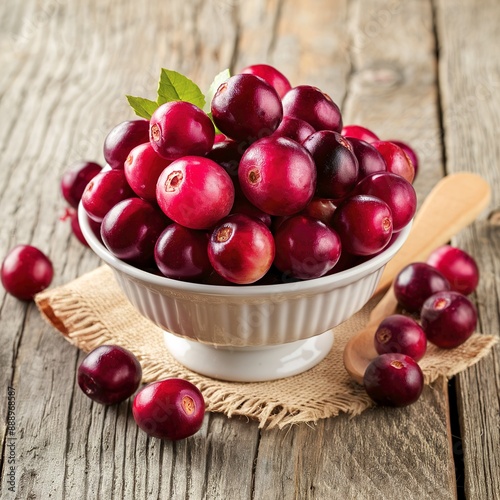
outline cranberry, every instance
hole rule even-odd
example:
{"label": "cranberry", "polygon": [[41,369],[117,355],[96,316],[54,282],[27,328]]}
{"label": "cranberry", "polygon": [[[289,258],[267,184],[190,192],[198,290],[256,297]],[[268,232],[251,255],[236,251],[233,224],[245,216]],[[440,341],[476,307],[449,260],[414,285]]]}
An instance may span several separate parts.
{"label": "cranberry", "polygon": [[449,282],[452,290],[459,292],[465,295],[471,294],[477,287],[479,280],[479,270],[477,264],[471,255],[460,249],[447,245],[437,249],[428,256],[427,263],[440,271]]}
{"label": "cranberry", "polygon": [[150,202],[156,203],[156,184],[159,177],[162,172],[171,162],[159,156],[154,150],[150,143],[148,142],[135,147],[128,156],[124,164],[124,168],[125,176],[129,185],[138,196]]}
{"label": "cranberry", "polygon": [[130,151],[138,145],[149,141],[149,120],[138,120],[124,121],[116,126],[110,131],[105,139],[103,150],[105,161],[114,169],[122,169],[125,161]]}
{"label": "cranberry", "polygon": [[353,152],[358,162],[359,169],[358,172],[358,181],[373,173],[386,171],[387,169],[385,162],[381,154],[370,144],[362,140],[350,138],[348,140],[352,147]]}
{"label": "cranberry", "polygon": [[213,231],[209,241],[208,254],[211,263],[215,270],[224,278],[233,283],[242,284],[253,283],[263,277],[270,268],[275,255],[275,243],[271,232],[265,224],[258,219],[241,214],[232,214],[220,222]]}
{"label": "cranberry", "polygon": [[90,352],[81,363],[78,369],[78,383],[80,388],[89,398],[98,403],[106,405],[112,405],[123,401],[132,395],[140,385],[142,374],[141,365],[133,353],[122,347],[115,345],[102,345]]}
{"label": "cranberry", "polygon": [[266,64],[255,64],[257,65],[252,65],[245,68],[239,73],[244,74],[252,74],[261,78],[274,88],[281,99],[291,88],[290,83],[286,77],[274,67]]}
{"label": "cranberry", "polygon": [[134,398],[132,409],[134,419],[139,427],[150,436],[162,439],[177,440],[186,438],[194,434],[201,428],[205,411],[205,404],[202,394],[192,383],[184,379],[172,378],[150,383],[141,389]]}
{"label": "cranberry", "polygon": [[226,140],[214,145],[211,151],[205,156],[208,158],[217,163],[224,168],[236,185],[238,184],[238,166],[244,151],[242,147],[237,142],[230,140]]}
{"label": "cranberry", "polygon": [[382,321],[375,332],[375,347],[378,354],[393,353],[399,353],[407,355],[411,357],[416,361],[422,359],[426,351],[427,341],[424,331],[416,321],[409,317],[399,314],[395,314],[389,316]]}
{"label": "cranberry", "polygon": [[316,195],[321,197],[337,199],[342,198],[349,194],[355,186],[358,176],[358,163],[356,158],[352,151],[350,143],[339,134],[328,130],[323,130],[310,135],[303,143],[304,147],[309,151],[315,163],[317,170],[317,180]]}
{"label": "cranberry", "polygon": [[15,297],[21,300],[30,300],[38,293],[47,288],[51,283],[53,276],[53,267],[51,262],[47,256],[34,246],[26,245],[15,245],[8,253],[3,261],[0,272],[2,283],[6,291]]}
{"label": "cranberry", "polygon": [[303,120],[296,118],[285,116],[276,130],[273,134],[273,136],[278,137],[287,137],[299,143],[303,143],[309,136],[315,132],[315,129],[309,124]]}
{"label": "cranberry", "polygon": [[268,214],[264,212],[251,203],[242,195],[235,199],[233,206],[230,213],[238,213],[254,217],[260,219],[266,226],[270,228],[272,223],[272,217]]}
{"label": "cranberry", "polygon": [[283,110],[281,101],[275,89],[265,81],[253,74],[239,74],[231,77],[219,86],[212,100],[211,109],[214,122],[219,129],[227,136],[239,142],[249,144],[263,137],[268,136],[276,130],[283,116]]}
{"label": "cranberry", "polygon": [[408,182],[412,183],[415,176],[415,170],[410,158],[408,156],[401,148],[393,143],[386,141],[377,141],[372,143],[372,144],[380,153],[384,159],[387,167],[387,171],[397,174],[405,178]]}
{"label": "cranberry", "polygon": [[376,357],[368,366],[365,372],[363,380],[365,389],[370,398],[378,404],[387,406],[402,407],[416,402],[420,396],[423,389],[424,381],[423,373],[416,361],[409,356],[397,353],[388,353]]}
{"label": "cranberry", "polygon": [[320,221],[303,215],[296,215],[283,222],[278,229],[275,236],[276,252],[274,264],[279,270],[299,279],[310,279],[322,276],[335,266],[340,257],[341,249],[340,239],[335,232]]}
{"label": "cranberry", "polygon": [[155,245],[158,238],[169,222],[161,212],[147,201],[137,198],[131,198],[118,203],[107,213],[102,222],[101,229],[101,236],[104,243],[110,252],[118,258],[133,264],[145,266],[153,262]]}
{"label": "cranberry", "polygon": [[98,163],[83,161],[78,161],[71,166],[63,175],[61,181],[61,189],[63,197],[73,208],[77,208],[88,182],[101,172],[102,168]]}
{"label": "cranberry", "polygon": [[[89,245],[84,236],[81,229],[78,218],[78,212],[74,211],[70,216],[70,222],[72,231],[75,236],[80,242],[83,245],[88,247]],[[96,223],[90,219],[89,220],[90,223]]]}
{"label": "cranberry", "polygon": [[342,119],[340,111],[338,107],[329,96],[316,87],[304,85],[291,88],[283,98],[283,106],[284,116],[294,117],[305,121],[311,125],[316,131],[325,130],[330,130],[340,132],[342,128]]}
{"label": "cranberry", "polygon": [[348,198],[338,206],[333,215],[332,226],[340,236],[344,250],[355,255],[373,255],[386,247],[390,240],[393,232],[393,224],[391,210],[385,202],[376,197],[365,195],[356,195]]}
{"label": "cranberry", "polygon": [[371,143],[379,140],[378,136],[370,130],[364,127],[357,125],[348,125],[343,127],[341,134],[345,137],[349,138],[349,140],[354,139],[362,140],[367,143]]}
{"label": "cranberry", "polygon": [[314,198],[305,208],[301,213],[302,215],[306,215],[319,220],[328,226],[332,224],[333,215],[336,209],[336,206],[331,199],[318,198]]}
{"label": "cranberry", "polygon": [[477,312],[475,307],[469,299],[460,293],[453,291],[442,291],[436,293],[428,298],[423,304],[421,314],[421,323],[428,340],[437,346],[443,348],[453,348],[458,346],[465,342],[472,334],[476,328],[477,320]]}
{"label": "cranberry", "polygon": [[204,155],[213,147],[215,131],[212,121],[200,108],[186,101],[174,101],[160,105],[153,114],[150,121],[150,141],[153,148],[159,156],[169,160],[173,160],[188,155]]}
{"label": "cranberry", "polygon": [[356,187],[356,193],[375,196],[385,201],[391,210],[393,221],[393,231],[398,232],[406,226],[411,220],[415,214],[417,205],[417,197],[413,185],[400,176],[387,172],[378,172],[365,177]]}
{"label": "cranberry", "polygon": [[190,229],[175,223],[167,226],[158,239],[155,248],[155,261],[162,274],[170,278],[186,281],[199,281],[209,276],[212,271],[212,267],[208,258],[207,248],[208,244],[208,233]]}
{"label": "cranberry", "polygon": [[88,183],[82,196],[82,204],[85,211],[90,218],[97,222],[102,222],[104,217],[114,205],[123,200],[136,196],[127,181],[123,170],[110,170],[101,172],[97,175]]}
{"label": "cranberry", "polygon": [[425,300],[436,292],[450,289],[450,285],[448,281],[438,270],[427,264],[422,262],[417,262],[410,264],[401,270],[394,281],[394,292],[399,304],[409,312],[419,312]]}
{"label": "cranberry", "polygon": [[158,203],[163,212],[174,221],[186,227],[193,229],[207,229],[212,227],[221,219],[229,214],[234,201],[234,187],[230,177],[222,167],[210,159],[194,156],[187,156],[174,161],[163,171],[158,180],[156,190]]}
{"label": "cranberry", "polygon": [[313,161],[306,149],[291,139],[270,137],[260,140],[249,147],[241,159],[238,173],[241,189],[250,202],[263,211],[271,215],[291,215],[305,208],[312,198],[316,187],[316,169]]}
{"label": "cranberry", "polygon": [[416,177],[418,172],[419,166],[419,162],[418,157],[414,149],[412,148],[407,144],[401,141],[392,140],[388,141],[392,143],[397,145],[398,146],[407,154],[411,161],[414,167],[415,175],[415,179]]}

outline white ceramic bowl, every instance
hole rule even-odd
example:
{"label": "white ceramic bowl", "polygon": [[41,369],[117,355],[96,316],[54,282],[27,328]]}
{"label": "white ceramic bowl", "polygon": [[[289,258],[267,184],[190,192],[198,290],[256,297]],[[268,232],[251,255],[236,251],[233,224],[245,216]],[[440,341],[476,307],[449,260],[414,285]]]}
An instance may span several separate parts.
{"label": "white ceramic bowl", "polygon": [[411,224],[404,228],[386,250],[360,265],[333,275],[306,281],[285,284],[250,286],[219,286],[189,283],[155,275],[136,268],[114,257],[97,238],[91,229],[85,211],[79,206],[79,220],[82,231],[92,250],[113,270],[116,280],[128,299],[139,312],[165,331],[165,342],[173,357],[192,370],[216,378],[235,381],[259,381],[276,379],[303,372],[318,363],[327,355],[333,344],[332,328],[338,325],[362,308],[373,294],[386,264],[398,251],[408,236]]}

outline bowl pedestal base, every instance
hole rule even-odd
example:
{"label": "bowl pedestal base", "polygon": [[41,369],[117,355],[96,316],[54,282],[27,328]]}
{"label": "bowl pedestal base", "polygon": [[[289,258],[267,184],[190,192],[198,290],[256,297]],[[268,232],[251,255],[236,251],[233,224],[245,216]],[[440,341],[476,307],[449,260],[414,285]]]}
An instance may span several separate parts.
{"label": "bowl pedestal base", "polygon": [[164,336],[165,343],[172,356],[180,363],[189,369],[206,376],[217,379],[236,382],[259,382],[280,379],[301,373],[311,368],[323,360],[330,350],[333,344],[333,332],[329,331],[314,337],[289,343],[272,346],[248,347],[218,347],[182,338],[165,331]]}

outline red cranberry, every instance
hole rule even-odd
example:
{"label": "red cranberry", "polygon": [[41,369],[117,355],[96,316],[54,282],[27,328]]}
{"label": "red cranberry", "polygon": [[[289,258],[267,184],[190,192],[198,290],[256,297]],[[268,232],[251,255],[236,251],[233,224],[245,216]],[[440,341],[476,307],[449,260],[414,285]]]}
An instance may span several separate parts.
{"label": "red cranberry", "polygon": [[290,83],[286,77],[274,67],[266,64],[255,64],[257,65],[252,65],[245,68],[239,73],[244,74],[252,74],[261,78],[274,88],[281,99],[291,88]]}
{"label": "red cranberry", "polygon": [[340,257],[341,249],[340,239],[335,232],[320,221],[303,215],[296,215],[283,222],[278,229],[275,236],[276,252],[274,264],[279,270],[299,279],[310,279],[322,276],[335,266]]}
{"label": "red cranberry", "polygon": [[155,261],[162,274],[170,278],[186,281],[199,281],[209,276],[212,271],[212,267],[208,258],[207,248],[208,244],[208,233],[190,229],[175,223],[168,226],[162,233],[158,239],[155,248]]}
{"label": "red cranberry", "polygon": [[124,164],[124,172],[128,183],[136,195],[152,203],[156,203],[156,183],[162,171],[172,162],[159,156],[154,150],[149,142],[135,147],[128,156]]}
{"label": "red cranberry", "polygon": [[332,224],[333,215],[336,209],[336,206],[331,199],[318,198],[314,198],[304,209],[301,213],[302,215],[306,215],[319,220],[328,226]]}
{"label": "red cranberry", "polygon": [[386,247],[390,240],[393,232],[393,224],[391,210],[385,202],[376,197],[365,195],[356,195],[348,198],[338,206],[333,215],[332,226],[340,236],[344,250],[355,255],[373,255]]}
{"label": "red cranberry", "polygon": [[419,324],[411,318],[400,314],[394,314],[384,319],[378,327],[375,333],[375,347],[378,354],[393,353],[399,353],[407,355],[411,357],[416,361],[422,359],[426,351],[427,343],[427,339],[423,330]]}
{"label": "red cranberry", "polygon": [[358,170],[358,181],[360,181],[369,175],[373,173],[386,171],[387,169],[385,162],[382,156],[373,146],[366,142],[355,138],[348,138],[350,144],[351,144],[353,152],[358,162],[359,169]]}
{"label": "red cranberry", "polygon": [[386,141],[379,141],[371,143],[380,153],[384,159],[387,167],[387,171],[394,173],[403,177],[409,182],[412,183],[415,176],[415,170],[410,158],[408,156],[401,148],[393,143]]}
{"label": "red cranberry", "polygon": [[425,300],[436,292],[450,289],[450,285],[447,279],[436,269],[425,263],[417,262],[408,265],[399,272],[394,282],[394,292],[400,305],[408,311],[413,312],[419,312]]}
{"label": "red cranberry", "polygon": [[193,384],[186,380],[175,378],[171,378],[150,383],[141,389],[134,398],[132,409],[134,419],[139,427],[150,436],[162,439],[177,440],[186,438],[194,434],[201,428],[205,411],[205,404],[202,394]]}
{"label": "red cranberry", "polygon": [[191,229],[208,229],[212,227],[221,219],[229,214],[234,201],[234,187],[230,177],[222,167],[210,159],[194,156],[186,156],[171,163],[161,174],[157,183],[157,201],[162,211],[175,222]]}
{"label": "red cranberry", "polygon": [[186,101],[174,101],[160,105],[153,114],[150,121],[150,141],[153,148],[158,155],[170,161],[187,155],[196,155],[203,156],[213,147],[215,131],[212,121],[200,108]]}
{"label": "red cranberry", "polygon": [[99,164],[93,162],[79,161],[72,165],[69,170],[64,173],[61,180],[61,189],[63,197],[73,208],[77,208],[88,182],[101,172],[102,168]]}
{"label": "red cranberry", "polygon": [[436,293],[427,299],[422,306],[421,317],[422,326],[426,334],[428,340],[437,346],[443,348],[453,348],[458,346],[465,342],[473,333],[477,324],[477,313],[476,309],[470,300],[460,293],[453,291],[442,291]]}
{"label": "red cranberry", "polygon": [[358,139],[363,141],[367,143],[371,143],[380,140],[376,134],[370,130],[364,127],[357,125],[348,125],[344,126],[341,132],[342,135],[350,140],[353,139]]}
{"label": "red cranberry", "polygon": [[406,226],[411,220],[415,214],[417,205],[417,197],[413,185],[400,176],[387,172],[378,172],[365,177],[356,187],[355,193],[359,194],[372,195],[385,201],[391,210],[393,221],[393,231],[398,232]]}
{"label": "red cranberry", "polygon": [[138,145],[149,141],[149,120],[138,120],[124,121],[113,128],[105,138],[103,150],[105,161],[114,169],[122,169],[125,161],[130,151]]}
{"label": "red cranberry", "polygon": [[233,214],[224,219],[215,227],[209,240],[208,255],[211,263],[215,270],[224,278],[233,283],[242,284],[253,283],[263,277],[270,268],[275,255],[275,243],[271,232],[267,226],[258,219],[241,214]]}
{"label": "red cranberry", "polygon": [[107,213],[102,222],[101,229],[101,236],[104,243],[110,252],[118,258],[136,265],[146,266],[154,261],[154,247],[159,236],[169,222],[162,213],[147,201],[137,198],[131,198],[118,203]]}
{"label": "red cranberry", "polygon": [[122,347],[114,345],[102,345],[90,352],[81,363],[78,369],[78,383],[80,388],[89,398],[98,403],[106,405],[116,404],[125,400],[135,392],[140,384],[142,376],[141,365],[133,353]]}
{"label": "red cranberry", "polygon": [[259,140],[247,149],[241,160],[238,173],[241,189],[250,202],[263,211],[271,215],[291,215],[305,208],[312,198],[316,187],[316,169],[313,161],[306,149],[291,139],[270,137]]}
{"label": "red cranberry", "polygon": [[[88,247],[89,245],[84,236],[81,229],[78,218],[78,212],[74,211],[70,216],[71,229],[76,238],[80,241],[81,244]],[[89,220],[91,222],[95,222],[90,219]]]}
{"label": "red cranberry", "polygon": [[303,143],[304,147],[309,151],[315,163],[317,170],[317,180],[316,195],[320,197],[331,198],[336,199],[345,197],[351,192],[355,185],[358,177],[358,162],[352,151],[351,145],[340,134],[331,131],[323,130],[310,135]]}
{"label": "red cranberry", "polygon": [[291,88],[283,98],[283,106],[284,116],[294,117],[305,121],[311,125],[316,131],[325,130],[331,130],[336,132],[340,132],[342,128],[342,119],[340,111],[338,107],[329,96],[316,87],[304,85]]}
{"label": "red cranberry", "polygon": [[388,353],[376,357],[368,366],[365,372],[363,381],[365,389],[370,398],[380,405],[397,407],[401,407],[409,405],[417,401],[420,396],[423,389],[424,381],[423,373],[416,361],[409,356],[397,353]]}
{"label": "red cranberry", "polygon": [[447,245],[437,249],[431,253],[427,260],[428,264],[438,269],[449,282],[452,290],[459,292],[465,295],[471,294],[477,287],[479,280],[479,270],[477,264],[471,255],[460,249]]}
{"label": "red cranberry", "polygon": [[268,214],[264,212],[251,203],[242,195],[235,199],[235,201],[231,210],[231,213],[238,213],[246,215],[260,219],[266,226],[270,228],[272,223],[272,217]]}
{"label": "red cranberry", "polygon": [[273,134],[273,136],[278,137],[287,137],[299,143],[303,143],[309,136],[315,132],[315,129],[313,127],[303,120],[296,118],[285,116],[281,122],[279,126]]}
{"label": "red cranberry", "polygon": [[102,172],[97,175],[88,183],[82,196],[82,204],[85,211],[90,218],[97,222],[102,222],[104,217],[114,205],[123,200],[136,196],[127,181],[123,170],[111,170]]}
{"label": "red cranberry", "polygon": [[248,144],[273,133],[278,126],[283,116],[283,110],[281,101],[275,89],[264,80],[252,74],[239,74],[231,77],[219,86],[212,100],[211,109],[214,122],[223,133],[234,140]]}
{"label": "red cranberry", "polygon": [[47,288],[51,283],[53,276],[53,267],[51,262],[47,256],[34,246],[26,245],[15,245],[8,253],[3,261],[0,272],[2,283],[6,291],[15,297],[21,300],[30,300],[38,293]]}
{"label": "red cranberry", "polygon": [[409,146],[408,144],[401,141],[397,141],[391,140],[388,142],[393,142],[391,143],[395,144],[401,148],[407,154],[411,161],[414,167],[415,175],[415,179],[416,177],[418,172],[419,166],[419,162],[418,157],[414,149]]}
{"label": "red cranberry", "polygon": [[217,163],[224,168],[236,185],[238,184],[238,169],[239,163],[244,151],[241,145],[234,141],[230,140],[226,140],[214,145],[211,151],[205,156],[208,158]]}

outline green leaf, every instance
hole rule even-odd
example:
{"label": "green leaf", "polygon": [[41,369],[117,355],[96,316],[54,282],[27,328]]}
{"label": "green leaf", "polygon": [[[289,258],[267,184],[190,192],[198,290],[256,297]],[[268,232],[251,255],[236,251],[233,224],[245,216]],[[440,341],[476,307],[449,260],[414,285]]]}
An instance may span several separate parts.
{"label": "green leaf", "polygon": [[199,87],[189,79],[183,75],[177,72],[162,68],[158,89],[158,95],[157,104],[161,105],[167,102],[176,101],[184,101],[189,102],[203,109],[205,102],[205,98]]}
{"label": "green leaf", "polygon": [[214,80],[212,81],[206,94],[206,103],[204,109],[204,111],[208,113],[210,110],[211,103],[214,96],[219,86],[231,77],[230,71],[229,69],[225,69],[215,76]]}
{"label": "green leaf", "polygon": [[138,116],[149,120],[154,112],[158,107],[158,103],[144,98],[127,95],[125,95],[130,105]]}

